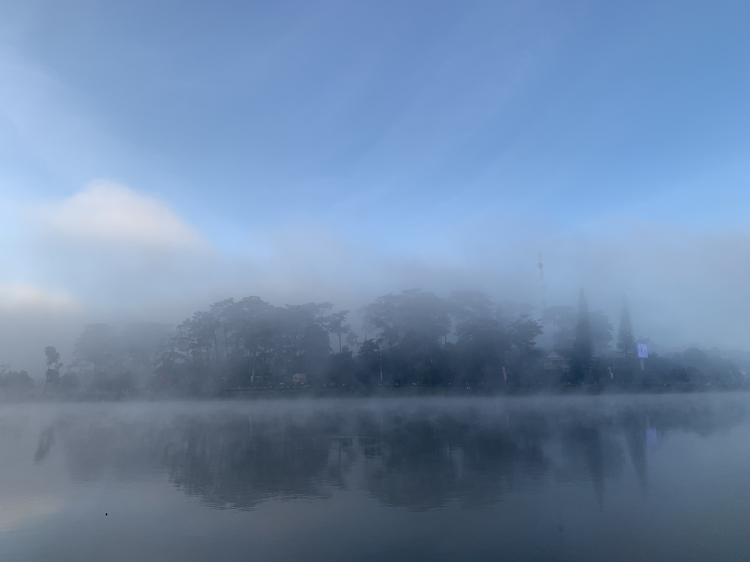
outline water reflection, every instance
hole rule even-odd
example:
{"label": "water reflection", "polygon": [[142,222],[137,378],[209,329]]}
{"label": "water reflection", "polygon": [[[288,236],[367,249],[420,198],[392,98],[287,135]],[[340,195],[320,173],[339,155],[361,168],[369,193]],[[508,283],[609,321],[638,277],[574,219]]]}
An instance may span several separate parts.
{"label": "water reflection", "polygon": [[[166,476],[175,488],[213,508],[252,509],[268,499],[328,498],[339,491],[362,489],[384,505],[419,510],[435,510],[453,502],[479,510],[502,501],[509,493],[588,482],[600,509],[606,504],[608,482],[621,478],[631,468],[642,494],[649,494],[649,453],[677,430],[707,435],[730,428],[745,421],[746,401],[729,397],[684,399],[574,400],[415,400],[411,401],[279,403],[259,407],[255,404],[236,404],[229,406],[138,406],[135,413],[123,405],[91,413],[67,408],[41,427],[32,463],[42,464],[58,446],[73,481],[90,482],[111,476],[125,481]],[[0,419],[0,427],[14,428],[9,421]]]}
{"label": "water reflection", "polygon": [[54,426],[49,426],[42,430],[34,457],[34,463],[41,463],[48,455],[51,450],[52,445],[54,441]]}
{"label": "water reflection", "polygon": [[542,450],[542,434],[521,423],[512,430],[499,419],[486,420],[474,413],[469,415],[457,413],[433,419],[424,419],[418,416],[384,415],[383,428],[380,434],[377,448],[373,448],[365,471],[367,490],[388,505],[422,509],[439,507],[453,498],[477,507],[497,502],[506,490],[516,488],[541,477],[548,468],[549,462]]}
{"label": "water reflection", "polygon": [[[269,496],[300,497],[326,497],[330,486],[343,487],[342,477],[353,456],[353,449],[331,439],[336,427],[328,416],[318,415],[302,420],[279,417],[268,419],[258,419],[252,416],[230,415],[210,422],[193,418],[183,418],[164,430],[152,451],[169,470],[170,480],[187,494],[200,496],[211,506],[248,509]],[[337,449],[336,461],[332,462],[332,449]]]}

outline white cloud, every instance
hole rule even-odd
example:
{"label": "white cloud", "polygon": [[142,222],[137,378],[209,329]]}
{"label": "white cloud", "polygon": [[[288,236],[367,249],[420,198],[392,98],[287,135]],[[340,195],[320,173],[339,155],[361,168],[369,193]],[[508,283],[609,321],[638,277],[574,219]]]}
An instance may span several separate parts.
{"label": "white cloud", "polygon": [[51,311],[67,311],[76,308],[77,304],[73,298],[63,291],[46,289],[35,285],[27,284],[14,284],[0,283],[0,309],[6,310],[17,310],[40,309]]}
{"label": "white cloud", "polygon": [[93,183],[86,189],[56,204],[45,206],[39,214],[44,225],[55,234],[90,242],[119,243],[145,248],[206,250],[208,245],[195,230],[172,211],[166,204],[153,197],[136,191],[126,186],[108,181],[99,181]]}

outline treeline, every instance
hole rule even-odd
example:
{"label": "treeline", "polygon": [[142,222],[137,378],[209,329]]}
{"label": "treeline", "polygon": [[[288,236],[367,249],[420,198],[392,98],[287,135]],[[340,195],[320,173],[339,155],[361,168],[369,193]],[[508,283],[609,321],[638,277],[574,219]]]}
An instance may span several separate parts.
{"label": "treeline", "polygon": [[75,344],[73,369],[79,373],[79,380],[89,379],[91,388],[104,392],[146,385],[152,391],[209,394],[235,389],[299,386],[337,387],[412,386],[494,386],[521,382],[521,376],[542,354],[534,342],[543,329],[521,306],[499,306],[481,293],[458,292],[445,299],[419,289],[382,296],[358,313],[363,325],[357,333],[347,321],[349,310],[334,312],[332,303],[274,306],[258,297],[220,301],[186,319],[171,333],[166,326],[151,324],[131,325],[120,336],[112,326],[101,324],[88,325]]}
{"label": "treeline", "polygon": [[[656,385],[715,384],[732,389],[744,385],[744,375],[734,363],[692,350],[683,357],[650,357],[644,366],[635,355],[635,340],[627,307],[624,303],[615,347],[612,326],[603,312],[590,313],[582,291],[577,307],[550,307],[538,321],[530,316],[531,307],[509,303],[498,304],[480,292],[455,292],[446,298],[418,289],[382,296],[351,316],[347,310],[334,311],[332,303],[274,306],[258,297],[222,300],[195,314],[175,328],[158,324],[133,324],[120,331],[107,324],[87,325],[74,347],[74,360],[64,375],[56,349],[46,349],[48,368],[45,385],[48,391],[118,393],[140,391],[193,395],[216,395],[253,389],[308,387],[346,389],[384,387],[453,387],[490,390],[558,385]],[[545,349],[539,346],[544,326],[548,331]],[[346,320],[361,319],[361,328],[355,330]]]}

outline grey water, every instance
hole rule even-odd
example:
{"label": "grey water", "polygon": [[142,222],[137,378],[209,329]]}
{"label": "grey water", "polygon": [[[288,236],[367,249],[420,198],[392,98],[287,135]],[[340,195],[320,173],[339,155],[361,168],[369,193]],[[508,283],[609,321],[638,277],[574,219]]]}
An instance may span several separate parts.
{"label": "grey water", "polygon": [[361,400],[277,400],[234,402],[51,404],[0,405],[0,560],[50,561],[354,560],[375,561],[461,560],[642,561],[750,560],[750,398],[745,393],[660,396],[507,398],[425,398]]}

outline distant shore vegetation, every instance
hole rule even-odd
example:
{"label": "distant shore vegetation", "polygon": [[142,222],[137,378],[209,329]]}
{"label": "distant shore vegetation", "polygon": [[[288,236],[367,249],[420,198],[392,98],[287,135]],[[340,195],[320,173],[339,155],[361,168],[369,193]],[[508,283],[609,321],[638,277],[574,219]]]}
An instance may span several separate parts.
{"label": "distant shore vegetation", "polygon": [[411,388],[502,392],[584,388],[596,390],[701,389],[741,389],[749,387],[742,357],[692,347],[683,351],[659,354],[652,351],[647,359],[639,358],[627,302],[623,301],[616,334],[607,316],[600,311],[590,312],[582,290],[576,306],[547,307],[535,318],[529,305],[493,302],[486,294],[472,291],[453,292],[447,299],[423,290],[415,289],[382,296],[359,311],[335,310],[331,303],[275,306],[256,296],[218,301],[175,326],[140,322],[118,329],[108,324],[88,324],[75,343],[71,364],[64,366],[55,347],[49,345],[44,351],[48,367],[40,386],[24,371],[15,371],[0,365],[0,388],[5,395],[85,396],[130,395],[183,396],[224,396],[266,390],[368,391]]}

